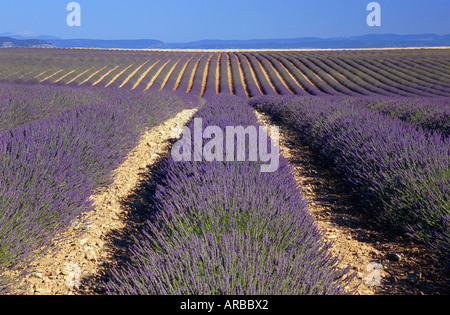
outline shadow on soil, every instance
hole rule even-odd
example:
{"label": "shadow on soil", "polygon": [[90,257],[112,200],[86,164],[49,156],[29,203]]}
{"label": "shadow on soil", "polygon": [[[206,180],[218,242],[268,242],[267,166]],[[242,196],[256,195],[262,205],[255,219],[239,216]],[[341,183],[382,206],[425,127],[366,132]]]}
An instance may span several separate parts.
{"label": "shadow on soil", "polygon": [[[352,238],[369,244],[379,251],[369,259],[382,264],[385,274],[382,278],[380,286],[376,287],[375,292],[380,295],[427,295],[448,294],[449,290],[446,280],[433,258],[426,251],[422,245],[407,237],[396,234],[389,230],[381,227],[374,218],[361,211],[360,203],[352,195],[350,190],[344,182],[334,174],[326,164],[303,143],[299,135],[279,122],[269,121],[273,124],[284,127],[279,129],[284,135],[288,147],[293,155],[289,159],[290,163],[301,172],[301,176],[307,179],[302,183],[306,197],[316,196],[310,201],[318,205],[321,210],[313,213],[317,220],[329,221],[350,233]],[[121,202],[127,214],[121,219],[126,223],[126,228],[112,231],[107,237],[107,247],[110,253],[110,261],[102,263],[102,271],[94,277],[83,278],[80,294],[105,294],[106,290],[104,284],[110,277],[112,268],[126,264],[129,256],[128,251],[133,242],[133,236],[138,236],[145,222],[155,213],[153,202],[157,176],[165,157],[161,155],[159,159],[154,165],[149,165],[143,173],[143,179],[130,195],[124,198]]]}
{"label": "shadow on soil", "polygon": [[365,259],[381,264],[384,272],[380,286],[375,287],[375,294],[380,295],[440,295],[449,293],[449,287],[442,268],[420,243],[407,236],[399,234],[380,224],[376,217],[363,211],[362,203],[351,191],[350,187],[331,170],[330,165],[325,162],[306,145],[299,134],[279,121],[273,121],[263,113],[269,124],[280,126],[280,132],[286,140],[284,144],[289,150],[292,155],[288,159],[293,166],[305,180],[301,185],[304,193],[311,203],[320,210],[312,212],[318,221],[328,221],[346,234],[362,243],[367,243],[378,251]]}
{"label": "shadow on soil", "polygon": [[[112,269],[125,265],[129,260],[129,250],[133,243],[133,239],[140,234],[143,227],[148,220],[151,219],[156,210],[153,203],[155,190],[162,165],[166,156],[160,156],[154,164],[148,165],[146,169],[142,171],[142,178],[139,184],[133,189],[131,194],[121,199],[121,205],[126,214],[119,218],[125,223],[125,228],[113,230],[105,238],[105,247],[109,253],[109,260],[106,262],[102,262],[100,272],[94,276],[82,278],[79,294],[99,294],[101,295],[106,293],[105,283],[110,279]],[[176,140],[168,140],[171,146]]]}

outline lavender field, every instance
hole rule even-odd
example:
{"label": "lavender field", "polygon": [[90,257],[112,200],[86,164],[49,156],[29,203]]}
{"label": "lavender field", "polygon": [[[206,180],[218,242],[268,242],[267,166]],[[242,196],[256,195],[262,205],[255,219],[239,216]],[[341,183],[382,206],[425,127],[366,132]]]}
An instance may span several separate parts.
{"label": "lavender field", "polygon": [[[115,171],[125,160],[147,130],[162,124],[185,109],[199,109],[185,127],[194,129],[194,118],[202,118],[204,130],[212,125],[224,130],[229,126],[263,126],[256,113],[265,113],[283,130],[293,132],[348,189],[361,215],[375,220],[380,229],[405,237],[425,248],[446,280],[450,272],[450,57],[448,49],[305,51],[152,51],[1,48],[0,53],[0,294],[17,294],[20,281],[33,272],[32,263],[53,250],[53,245],[81,216],[95,207],[89,197],[114,183]],[[341,266],[341,257],[332,251],[333,245],[318,226],[290,159],[279,153],[279,168],[274,172],[259,172],[264,160],[231,161],[216,149],[214,162],[207,158],[177,163],[170,154],[163,156],[145,179],[151,191],[141,196],[138,227],[127,239],[126,258],[108,269],[108,277],[99,280],[102,294],[189,295],[335,295],[356,294],[355,282],[362,282],[352,265]],[[244,136],[244,146],[249,156],[254,145]],[[273,139],[266,135],[257,141],[272,144]],[[205,138],[201,138],[202,146],[209,146]]]}

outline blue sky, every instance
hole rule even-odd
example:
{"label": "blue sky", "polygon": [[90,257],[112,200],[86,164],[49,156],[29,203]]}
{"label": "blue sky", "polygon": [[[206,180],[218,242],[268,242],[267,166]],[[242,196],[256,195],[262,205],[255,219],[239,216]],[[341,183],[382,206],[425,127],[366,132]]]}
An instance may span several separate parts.
{"label": "blue sky", "polygon": [[167,42],[184,42],[205,39],[255,39],[313,37],[333,37],[359,35],[376,33],[417,34],[429,33],[450,34],[450,0],[380,0],[382,23],[381,27],[369,27],[366,23],[367,12],[366,7],[371,0],[130,0],[126,1],[114,0],[77,0],[81,7],[81,27],[69,27],[66,23],[67,14],[66,7],[71,0],[0,0],[0,33],[32,32],[41,35],[49,35],[65,38],[117,39],[157,39]]}

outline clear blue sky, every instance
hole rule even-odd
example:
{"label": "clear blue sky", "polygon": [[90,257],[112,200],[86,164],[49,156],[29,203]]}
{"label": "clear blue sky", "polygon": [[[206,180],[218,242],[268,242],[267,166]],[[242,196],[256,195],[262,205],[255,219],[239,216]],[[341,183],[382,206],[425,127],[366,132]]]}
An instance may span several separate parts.
{"label": "clear blue sky", "polygon": [[371,0],[127,0],[77,0],[81,7],[81,27],[69,27],[66,23],[67,14],[66,7],[71,0],[0,0],[0,33],[29,31],[40,35],[49,35],[66,38],[117,39],[157,39],[167,42],[184,42],[205,39],[254,39],[312,37],[332,37],[358,35],[374,33],[417,34],[429,33],[450,34],[450,0],[379,0],[382,10],[382,27],[368,27],[366,23],[367,12],[366,7]]}

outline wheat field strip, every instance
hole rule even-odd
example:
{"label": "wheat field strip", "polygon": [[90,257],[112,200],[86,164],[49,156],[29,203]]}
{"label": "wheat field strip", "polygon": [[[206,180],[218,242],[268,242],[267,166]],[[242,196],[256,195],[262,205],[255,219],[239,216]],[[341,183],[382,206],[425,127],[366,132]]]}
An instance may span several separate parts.
{"label": "wheat field strip", "polygon": [[405,69],[413,69],[417,71],[421,71],[418,73],[422,73],[434,81],[435,81],[440,85],[445,85],[446,87],[450,87],[450,69],[446,71],[443,66],[440,70],[433,68],[430,64],[430,63],[419,64],[409,63],[411,62],[407,60],[403,60],[405,61],[402,61],[402,65],[403,67],[404,65]]}
{"label": "wheat field strip", "polygon": [[202,55],[197,61],[192,71],[189,82],[186,92],[186,93],[190,93],[192,91],[197,70],[201,61],[204,56]]}
{"label": "wheat field strip", "polygon": [[48,76],[43,79],[39,80],[40,84],[41,83],[50,79],[56,75],[60,73],[66,69],[61,69]]}
{"label": "wheat field strip", "polygon": [[281,94],[275,86],[265,67],[263,65],[259,59],[258,56],[249,55],[245,54],[247,57],[255,74],[257,78],[260,83],[261,89],[262,90],[264,94],[272,94],[273,91],[276,94]]}
{"label": "wheat field strip", "polygon": [[203,71],[203,75],[201,83],[201,86],[200,97],[203,97],[206,90],[206,86],[207,82],[209,69],[211,60],[213,58],[214,54],[211,54],[208,59],[206,63],[205,67]]}
{"label": "wheat field strip", "polygon": [[0,80],[6,80],[11,77],[12,77],[17,74],[21,72],[22,71],[24,70],[22,69],[20,70],[19,70],[13,73],[8,75],[8,74],[7,72],[5,77],[4,74],[3,76],[4,72],[2,72],[2,77],[0,77]]}
{"label": "wheat field strip", "polygon": [[12,60],[10,65],[0,65],[2,80],[13,81],[27,81],[46,84],[64,84],[90,86],[101,86],[127,89],[158,90],[168,89],[190,93],[205,97],[216,94],[227,93],[250,97],[261,95],[357,95],[446,96],[450,96],[450,64],[444,52],[421,56],[419,51],[412,50],[408,53],[385,51],[316,51],[272,50],[254,51],[248,50],[174,51],[170,53],[161,51],[148,52],[136,51],[128,53],[110,50],[86,51],[81,50],[82,54],[72,51],[60,51],[50,60],[36,51],[29,64],[24,63],[25,53]]}
{"label": "wheat field strip", "polygon": [[[92,84],[92,86],[96,86],[98,84],[103,81],[104,77],[105,78],[114,71],[121,66],[119,65],[117,65],[117,66],[111,69],[103,75],[97,80]],[[82,84],[81,82],[80,86]],[[87,82],[89,81],[84,81]]]}
{"label": "wheat field strip", "polygon": [[285,62],[292,66],[292,68],[300,74],[300,77],[306,81],[310,86],[311,93],[312,92],[318,91],[320,95],[321,94],[324,93],[308,76],[303,70],[301,66],[298,64],[296,59],[292,59],[288,57],[282,57],[281,59],[281,63]]}
{"label": "wheat field strip", "polygon": [[232,54],[230,57],[231,70],[232,74],[233,89],[235,94],[240,94],[241,96],[241,88],[247,98],[251,97],[250,96],[250,93],[247,84],[245,80],[245,75],[241,65],[240,60],[236,54]]}
{"label": "wheat field strip", "polygon": [[39,74],[32,78],[34,80],[38,80],[36,79],[43,75],[49,72],[50,71],[52,70],[48,69],[46,70],[45,70],[39,73]]}
{"label": "wheat field strip", "polygon": [[[424,69],[426,71],[431,69],[435,75],[436,74],[443,75],[446,79],[447,83],[448,82],[450,81],[450,64],[446,65],[442,62],[440,62],[433,60],[428,60],[421,64],[421,65]],[[411,66],[414,66],[414,62],[413,65]]]}
{"label": "wheat field strip", "polygon": [[363,95],[370,95],[374,92],[368,90],[363,87],[344,77],[341,73],[341,71],[338,71],[334,68],[330,66],[325,62],[321,60],[317,59],[312,59],[311,62],[316,65],[319,69],[323,70],[323,74],[326,75],[339,86],[341,86],[340,91],[344,93],[349,94],[355,93]]}
{"label": "wheat field strip", "polygon": [[350,64],[344,60],[337,59],[333,59],[334,64],[335,63],[343,69],[347,70],[351,74],[356,77],[360,78],[362,80],[367,83],[367,85],[373,88],[377,88],[381,89],[387,93],[405,96],[409,96],[413,95],[411,93],[391,85],[386,84],[386,83],[382,78],[378,78],[376,74],[371,74],[370,70],[365,68],[363,69]]}
{"label": "wheat field strip", "polygon": [[446,71],[443,67],[439,70],[431,66],[429,62],[425,64],[426,63],[414,63],[414,61],[408,60],[401,60],[399,66],[406,70],[414,72],[418,75],[424,79],[428,80],[432,80],[433,84],[443,85],[450,86],[450,70]]}
{"label": "wheat field strip", "polygon": [[228,78],[228,82],[229,90],[231,94],[235,94],[234,87],[233,88],[234,83],[233,78],[231,66],[231,59],[228,53],[226,53],[227,59],[227,66]]}
{"label": "wheat field strip", "polygon": [[173,88],[174,91],[178,90],[178,89],[180,86],[182,79],[184,76],[186,72],[187,67],[194,57],[192,56],[184,63],[182,68],[178,74],[178,75]]}
{"label": "wheat field strip", "polygon": [[82,77],[82,76],[90,71],[96,67],[94,66],[95,67],[91,67],[79,73],[75,74],[76,75],[72,78],[67,80],[69,81],[63,83],[66,84],[70,84],[74,82],[79,78]]}
{"label": "wheat field strip", "polygon": [[144,90],[145,91],[149,90],[160,74],[164,69],[166,66],[172,59],[170,59],[166,61],[166,63],[161,66],[156,73],[151,79]]}
{"label": "wheat field strip", "polygon": [[130,68],[135,64],[131,64],[120,72],[114,77],[112,79],[109,83],[105,85],[105,88],[111,85],[112,84],[123,74]]}
{"label": "wheat field strip", "polygon": [[[392,87],[390,88],[378,80],[374,84],[374,81],[370,82],[371,78],[367,77],[367,75],[363,73],[358,72],[357,68],[352,68],[350,65],[344,64],[336,60],[330,58],[323,61],[328,66],[335,70],[336,74],[349,81],[353,82],[358,86],[372,93],[383,95],[397,95]],[[400,90],[397,90],[397,93],[404,94],[404,92]]]}
{"label": "wheat field strip", "polygon": [[418,87],[410,84],[404,80],[397,76],[396,76],[382,68],[378,68],[371,63],[364,60],[353,60],[358,66],[358,68],[361,67],[361,71],[368,70],[375,76],[381,80],[389,86],[393,86],[412,94],[413,95],[418,95],[419,93],[425,96],[433,96],[433,94],[423,91]]}
{"label": "wheat field strip", "polygon": [[331,94],[336,94],[351,95],[353,91],[352,91],[343,85],[338,82],[336,84],[334,79],[330,78],[329,74],[318,66],[316,65],[313,58],[305,58],[301,61],[318,79],[322,85],[328,89],[336,91]]}
{"label": "wheat field strip", "polygon": [[125,79],[119,86],[118,88],[122,88],[139,70],[147,64],[150,60],[148,60],[139,66],[126,78]]}
{"label": "wheat field strip", "polygon": [[[250,72],[252,78],[261,95],[264,95],[263,89],[262,88],[261,83],[258,79],[254,70],[251,64],[249,59],[245,55],[241,55],[245,61],[248,68]],[[241,66],[243,66],[242,64],[241,62]]]}
{"label": "wheat field strip", "polygon": [[215,86],[216,90],[216,94],[219,94],[221,91],[220,87],[221,81],[221,76],[220,65],[222,56],[221,52],[218,56],[218,58],[216,64],[216,75],[215,73],[216,78],[216,82]]}
{"label": "wheat field strip", "polygon": [[[266,57],[263,55],[260,56],[265,59],[270,67],[271,67],[278,79],[290,93],[295,95],[296,93],[290,86],[283,76],[279,71],[272,61],[273,60],[270,60]],[[291,79],[295,82],[295,80],[291,75]],[[284,70],[286,70],[285,67]]]}
{"label": "wheat field strip", "polygon": [[77,68],[73,70],[68,72],[59,78],[52,82],[53,83],[57,83],[61,81],[70,75],[78,70],[80,68]]}
{"label": "wheat field strip", "polygon": [[388,85],[399,86],[404,90],[416,95],[419,93],[423,94],[425,96],[433,96],[433,95],[416,84],[413,83],[392,72],[392,70],[387,67],[382,65],[374,60],[355,60],[356,63],[361,66],[371,70],[372,73],[376,73],[377,76],[382,78],[388,82]]}
{"label": "wheat field strip", "polygon": [[[22,69],[18,71],[3,78],[2,80],[19,80],[25,76],[37,71],[39,71],[35,69],[37,68],[31,68],[33,69],[29,71],[28,72],[29,68],[22,68]],[[16,78],[15,77],[16,75],[20,75]]]}
{"label": "wheat field strip", "polygon": [[[398,66],[387,60],[381,63],[402,74],[402,77],[406,80],[435,90],[442,93],[442,89],[449,88],[441,81],[437,82],[428,78],[428,77],[422,74],[417,73],[417,69],[413,70],[413,69],[408,70],[403,67]],[[440,89],[436,88],[439,87]]]}
{"label": "wheat field strip", "polygon": [[297,78],[282,62],[275,58],[270,55],[264,54],[262,55],[267,59],[269,59],[273,67],[276,68],[279,73],[283,78],[283,79],[286,83],[287,84],[288,79],[285,78],[288,77],[290,82],[293,82],[293,86],[290,87],[291,90],[294,90],[294,94],[299,95],[310,95],[301,82]]}
{"label": "wheat field strip", "polygon": [[162,83],[160,88],[158,89],[160,90],[164,89],[166,85],[169,80],[169,79],[174,72],[175,69],[181,61],[179,58],[169,71],[165,77]]}
{"label": "wheat field strip", "polygon": [[133,90],[137,88],[148,74],[161,60],[160,58],[159,60],[158,60],[148,67],[136,81],[132,87],[131,89]]}
{"label": "wheat field strip", "polygon": [[[88,75],[86,79],[78,83],[78,85],[81,85],[88,81],[100,72],[107,68],[107,66],[104,66],[104,67],[96,71],[95,71],[90,75]],[[74,82],[90,71],[96,67],[94,66],[84,71],[70,80],[65,84],[70,84],[73,82]]]}

